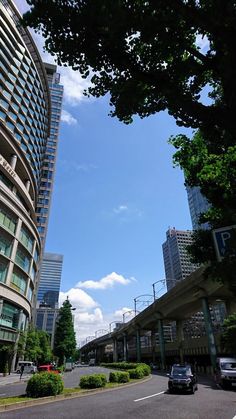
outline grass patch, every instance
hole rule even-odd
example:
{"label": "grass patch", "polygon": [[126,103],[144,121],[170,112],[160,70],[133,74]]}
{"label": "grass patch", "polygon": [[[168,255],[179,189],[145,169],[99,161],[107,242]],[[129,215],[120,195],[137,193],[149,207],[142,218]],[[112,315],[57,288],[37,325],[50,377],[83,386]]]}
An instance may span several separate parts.
{"label": "grass patch", "polygon": [[19,396],[15,397],[17,396],[11,397],[10,396],[8,397],[0,398],[0,405],[11,404],[17,403],[18,402],[22,402],[30,400],[36,400],[29,397],[27,397],[23,395],[21,396]]}

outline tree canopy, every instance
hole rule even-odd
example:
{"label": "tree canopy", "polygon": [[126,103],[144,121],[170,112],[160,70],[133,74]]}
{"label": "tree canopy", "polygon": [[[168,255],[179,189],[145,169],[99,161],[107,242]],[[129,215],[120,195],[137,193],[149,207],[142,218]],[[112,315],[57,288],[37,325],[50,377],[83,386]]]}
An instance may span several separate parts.
{"label": "tree canopy", "polygon": [[236,313],[233,313],[224,320],[223,328],[224,327],[223,333],[221,339],[221,343],[223,347],[223,350],[234,355],[236,355]]}
{"label": "tree canopy", "polygon": [[[111,115],[116,116],[125,123],[131,123],[134,115],[138,115],[142,118],[166,110],[175,118],[178,125],[194,129],[194,136],[190,139],[183,135],[170,140],[177,150],[174,158],[184,171],[187,185],[199,187],[212,206],[203,218],[213,228],[236,224],[235,204],[236,200],[236,127],[235,120],[236,98],[236,50],[235,46],[236,32],[236,0],[230,0],[52,0],[27,0],[32,9],[24,15],[23,23],[41,31],[46,40],[46,50],[57,57],[58,63],[71,66],[79,71],[84,78],[91,78],[92,85],[86,93],[98,97],[110,94]],[[195,261],[215,261],[213,244],[209,232],[195,234]],[[213,262],[213,275],[224,276],[224,272],[235,272],[236,264],[236,250],[221,263]]]}
{"label": "tree canopy", "polygon": [[64,363],[64,359],[67,358],[73,357],[76,349],[76,341],[73,321],[71,309],[72,307],[68,298],[64,302],[62,306],[59,311],[59,315],[58,320],[56,326],[54,344],[54,353],[59,359],[59,365],[62,365]]}
{"label": "tree canopy", "polygon": [[50,345],[50,340],[48,335],[45,331],[32,329],[29,329],[26,333],[26,343],[24,353],[24,359],[36,362],[36,364],[41,365],[52,361],[52,353]]}
{"label": "tree canopy", "polygon": [[[46,49],[52,54],[56,54],[59,63],[69,65],[79,70],[83,77],[88,77],[92,74],[93,87],[89,88],[89,93],[97,97],[110,93],[110,101],[114,108],[112,114],[127,123],[132,122],[132,115],[137,114],[144,117],[166,109],[174,116],[179,125],[195,128],[203,128],[210,136],[222,135],[227,125],[229,138],[235,137],[236,129],[233,118],[236,105],[236,85],[235,74],[236,52],[234,40],[236,36],[236,5],[234,0],[118,0],[114,1],[108,0],[27,0],[32,9],[24,15],[25,24],[41,31],[46,40]],[[201,91],[210,85],[212,103],[205,104],[201,99]],[[199,40],[209,41],[207,50],[204,54],[198,45]]]}

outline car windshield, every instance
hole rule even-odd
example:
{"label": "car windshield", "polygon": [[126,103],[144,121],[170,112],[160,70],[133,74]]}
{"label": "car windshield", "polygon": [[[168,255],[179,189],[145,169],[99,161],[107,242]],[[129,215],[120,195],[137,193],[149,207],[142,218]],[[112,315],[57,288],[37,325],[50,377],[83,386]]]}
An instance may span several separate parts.
{"label": "car windshield", "polygon": [[224,370],[232,370],[236,369],[236,362],[223,362],[225,363],[221,363],[221,368]]}
{"label": "car windshield", "polygon": [[187,376],[191,375],[191,369],[188,367],[181,367],[175,366],[177,367],[172,367],[172,370],[171,375]]}

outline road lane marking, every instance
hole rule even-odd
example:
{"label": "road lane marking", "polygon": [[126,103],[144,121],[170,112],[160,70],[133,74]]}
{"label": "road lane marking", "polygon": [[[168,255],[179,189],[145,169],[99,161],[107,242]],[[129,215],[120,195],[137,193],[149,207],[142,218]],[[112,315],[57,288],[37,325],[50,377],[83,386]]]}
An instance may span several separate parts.
{"label": "road lane marking", "polygon": [[235,416],[231,419],[236,419],[236,414]]}
{"label": "road lane marking", "polygon": [[160,392],[149,396],[148,396],[134,400],[134,402],[142,401],[143,400],[157,396],[165,393],[165,391]]}

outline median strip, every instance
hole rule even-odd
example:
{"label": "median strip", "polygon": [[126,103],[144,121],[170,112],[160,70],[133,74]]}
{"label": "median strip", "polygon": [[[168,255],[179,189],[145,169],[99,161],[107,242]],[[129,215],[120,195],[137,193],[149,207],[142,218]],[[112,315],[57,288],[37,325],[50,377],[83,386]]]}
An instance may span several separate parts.
{"label": "median strip", "polygon": [[141,398],[134,400],[134,402],[142,401],[143,400],[157,396],[165,393],[165,391],[164,391],[151,395]]}

